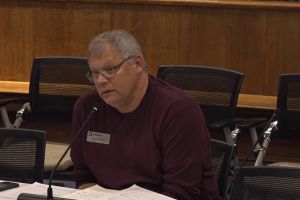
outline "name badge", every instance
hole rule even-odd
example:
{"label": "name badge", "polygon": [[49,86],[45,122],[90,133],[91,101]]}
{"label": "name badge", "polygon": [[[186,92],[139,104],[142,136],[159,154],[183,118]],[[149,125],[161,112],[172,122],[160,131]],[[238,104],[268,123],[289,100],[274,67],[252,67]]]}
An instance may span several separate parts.
{"label": "name badge", "polygon": [[104,133],[95,132],[91,131],[88,131],[87,136],[87,142],[102,144],[109,144],[110,142],[110,134]]}

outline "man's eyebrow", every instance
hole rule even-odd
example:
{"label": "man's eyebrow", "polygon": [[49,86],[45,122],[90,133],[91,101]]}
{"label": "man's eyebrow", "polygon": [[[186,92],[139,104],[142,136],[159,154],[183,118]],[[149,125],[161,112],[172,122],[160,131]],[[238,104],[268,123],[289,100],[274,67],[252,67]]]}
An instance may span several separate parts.
{"label": "man's eyebrow", "polygon": [[97,65],[93,68],[101,69],[113,66],[115,66],[113,63],[112,65],[110,61],[101,65]]}

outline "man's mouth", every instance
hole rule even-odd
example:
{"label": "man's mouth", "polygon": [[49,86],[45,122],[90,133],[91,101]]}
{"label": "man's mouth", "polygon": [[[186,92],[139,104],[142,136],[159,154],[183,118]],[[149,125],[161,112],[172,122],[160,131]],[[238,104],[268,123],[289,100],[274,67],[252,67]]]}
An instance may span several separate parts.
{"label": "man's mouth", "polygon": [[113,92],[115,91],[113,90],[109,90],[101,92],[101,96],[105,96],[109,95]]}

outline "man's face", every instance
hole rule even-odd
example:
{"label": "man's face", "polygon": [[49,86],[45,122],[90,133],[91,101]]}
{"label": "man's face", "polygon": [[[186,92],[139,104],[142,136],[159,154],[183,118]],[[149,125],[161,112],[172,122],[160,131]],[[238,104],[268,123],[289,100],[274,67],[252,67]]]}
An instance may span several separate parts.
{"label": "man's face", "polygon": [[[116,108],[116,109],[126,107],[131,101],[134,97],[138,91],[135,90],[138,78],[139,78],[139,71],[136,60],[136,55],[129,58],[124,58],[111,46],[107,45],[104,49],[101,55],[94,57],[89,59],[90,70],[94,75],[94,83],[97,91],[100,97],[108,104]],[[105,75],[110,74],[113,69],[116,71],[110,76]]]}

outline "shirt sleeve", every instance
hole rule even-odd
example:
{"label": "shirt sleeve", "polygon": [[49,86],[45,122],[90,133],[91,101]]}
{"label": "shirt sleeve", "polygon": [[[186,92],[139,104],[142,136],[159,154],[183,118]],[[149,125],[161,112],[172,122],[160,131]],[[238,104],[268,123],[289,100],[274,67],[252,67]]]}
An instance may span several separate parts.
{"label": "shirt sleeve", "polygon": [[161,131],[161,144],[163,160],[162,166],[163,174],[163,194],[174,197],[177,199],[218,199],[217,185],[211,165],[210,136],[200,108],[198,105],[185,105],[181,107],[173,107],[171,112],[168,114],[166,122]]}

